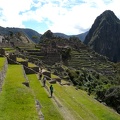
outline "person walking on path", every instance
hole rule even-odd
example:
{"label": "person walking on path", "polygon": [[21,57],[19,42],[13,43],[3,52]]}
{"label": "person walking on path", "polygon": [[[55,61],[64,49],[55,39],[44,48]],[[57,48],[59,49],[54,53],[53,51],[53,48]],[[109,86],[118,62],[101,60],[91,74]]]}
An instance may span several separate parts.
{"label": "person walking on path", "polygon": [[40,71],[38,74],[38,78],[40,81],[42,77],[42,73]]}
{"label": "person walking on path", "polygon": [[50,94],[52,98],[53,90],[53,86],[51,84],[50,89]]}
{"label": "person walking on path", "polygon": [[46,81],[46,77],[44,75],[43,81],[43,85],[45,88]]}
{"label": "person walking on path", "polygon": [[42,68],[39,67],[38,78],[40,81],[42,77]]}

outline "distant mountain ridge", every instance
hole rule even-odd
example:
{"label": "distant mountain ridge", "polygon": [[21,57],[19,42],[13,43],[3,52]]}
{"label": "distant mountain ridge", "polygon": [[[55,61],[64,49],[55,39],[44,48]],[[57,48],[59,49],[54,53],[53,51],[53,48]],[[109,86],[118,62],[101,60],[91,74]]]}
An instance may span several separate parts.
{"label": "distant mountain ridge", "polygon": [[[4,35],[7,34],[8,35],[10,30],[11,31],[14,33],[18,32],[22,32],[30,39],[35,43],[39,43],[40,39],[40,38],[42,34],[41,34],[34,30],[26,28],[15,28],[7,27],[5,28],[0,26],[0,34]],[[67,39],[71,37],[71,36],[75,36],[78,37],[81,41],[85,41],[84,40],[88,32],[86,32],[81,34],[75,35],[67,35],[63,33],[53,33],[54,36],[62,37],[63,38],[67,38]]]}
{"label": "distant mountain ridge", "polygon": [[84,41],[87,34],[88,34],[88,30],[87,32],[76,35],[68,35],[61,33],[54,33],[54,36],[58,36],[63,38],[67,38],[68,39],[73,36],[77,37],[82,41]]}
{"label": "distant mountain ridge", "polygon": [[41,34],[40,34],[34,30],[30,29],[20,28],[11,28],[7,27],[5,28],[0,26],[0,34],[5,35],[9,35],[10,33],[9,32],[17,33],[18,32],[22,32],[23,33],[30,39],[35,43],[39,43],[38,42],[40,39]]}
{"label": "distant mountain ridge", "polygon": [[102,55],[107,56],[111,61],[116,62],[120,62],[120,21],[113,12],[114,11],[107,10],[102,13],[102,14],[97,17],[94,23],[89,31],[89,32],[86,37],[84,43],[89,46],[93,49],[98,53]]}

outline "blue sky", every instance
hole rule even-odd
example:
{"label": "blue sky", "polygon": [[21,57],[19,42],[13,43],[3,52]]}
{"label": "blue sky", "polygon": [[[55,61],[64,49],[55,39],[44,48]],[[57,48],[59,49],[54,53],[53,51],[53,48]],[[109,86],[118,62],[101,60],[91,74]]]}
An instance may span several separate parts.
{"label": "blue sky", "polygon": [[120,1],[118,0],[0,0],[0,26],[5,27],[10,27],[29,28],[35,30],[40,33],[42,34],[49,29],[53,32],[57,32],[64,33],[68,35],[71,35],[83,33],[90,29],[91,25],[93,24],[96,17],[106,10],[112,10],[119,19],[120,17],[120,7],[119,5]]}

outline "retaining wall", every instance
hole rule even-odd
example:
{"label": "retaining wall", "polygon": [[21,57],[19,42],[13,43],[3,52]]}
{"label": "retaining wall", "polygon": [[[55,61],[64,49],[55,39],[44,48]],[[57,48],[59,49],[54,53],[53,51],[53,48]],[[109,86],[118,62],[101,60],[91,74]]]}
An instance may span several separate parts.
{"label": "retaining wall", "polygon": [[6,75],[7,67],[8,69],[8,65],[7,58],[2,69],[0,72],[0,92],[2,89],[2,85]]}

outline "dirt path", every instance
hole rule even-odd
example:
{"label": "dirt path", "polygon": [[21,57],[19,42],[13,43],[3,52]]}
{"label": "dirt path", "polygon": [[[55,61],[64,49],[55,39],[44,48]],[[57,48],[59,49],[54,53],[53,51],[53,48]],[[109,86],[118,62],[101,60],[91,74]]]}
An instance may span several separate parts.
{"label": "dirt path", "polygon": [[[54,95],[53,98],[52,98],[54,103],[57,107],[57,108],[60,112],[64,119],[65,120],[76,120],[74,116],[72,114],[68,109],[69,108],[67,108],[63,105],[61,103],[58,98],[57,99]],[[82,120],[82,119],[81,118],[81,120]]]}
{"label": "dirt path", "polygon": [[[51,98],[53,102],[53,105],[54,103],[56,107],[64,119],[65,120],[76,120],[75,116],[73,116],[72,112],[65,106],[61,103],[59,99],[58,99],[54,94],[52,98]],[[50,94],[49,87],[47,85],[44,87],[48,95],[50,96]],[[79,117],[82,119],[78,119],[80,120],[83,120],[82,117]],[[40,83],[43,84],[41,80],[40,79]]]}
{"label": "dirt path", "polygon": [[[64,119],[65,120],[75,120],[77,119],[73,116],[72,111],[71,113],[69,109],[68,111],[68,108],[63,105],[58,98],[54,95],[52,98],[51,98],[56,107]],[[49,95],[50,95],[48,86],[46,86],[45,89],[48,94]],[[84,120],[82,118],[79,120]]]}

